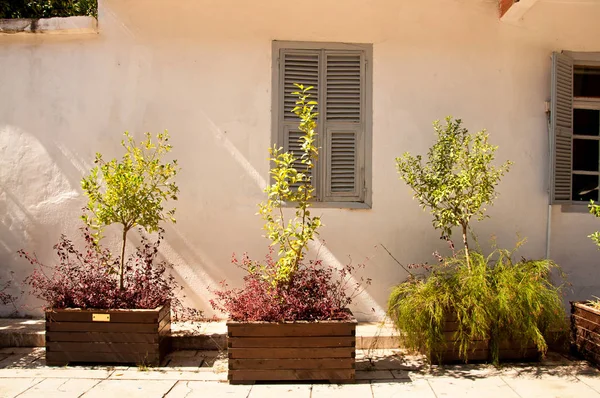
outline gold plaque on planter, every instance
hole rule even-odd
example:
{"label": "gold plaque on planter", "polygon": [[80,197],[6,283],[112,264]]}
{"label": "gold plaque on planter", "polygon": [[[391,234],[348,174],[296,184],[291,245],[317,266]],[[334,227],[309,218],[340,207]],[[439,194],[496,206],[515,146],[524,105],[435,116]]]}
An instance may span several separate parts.
{"label": "gold plaque on planter", "polygon": [[98,322],[110,322],[110,314],[92,314],[92,320]]}

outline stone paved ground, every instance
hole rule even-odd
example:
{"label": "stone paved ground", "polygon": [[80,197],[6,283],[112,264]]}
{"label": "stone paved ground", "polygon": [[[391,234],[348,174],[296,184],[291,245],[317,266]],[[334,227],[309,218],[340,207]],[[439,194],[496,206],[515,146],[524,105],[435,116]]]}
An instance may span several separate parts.
{"label": "stone paved ground", "polygon": [[79,397],[121,398],[131,397],[154,398],[235,397],[252,398],[285,396],[306,398],[335,397],[351,398],[356,397],[378,398],[397,397],[439,398],[446,397],[468,398],[521,397],[600,398],[600,372],[583,361],[573,361],[557,354],[550,354],[544,362],[532,364],[512,364],[497,368],[486,365],[461,365],[441,367],[429,367],[418,357],[405,355],[399,350],[383,350],[363,351],[357,352],[357,383],[352,385],[281,383],[231,386],[226,381],[227,360],[224,355],[214,351],[176,351],[169,356],[162,367],[149,369],[121,366],[114,367],[100,366],[45,367],[44,348],[0,348],[0,398],[24,397],[62,398]]}

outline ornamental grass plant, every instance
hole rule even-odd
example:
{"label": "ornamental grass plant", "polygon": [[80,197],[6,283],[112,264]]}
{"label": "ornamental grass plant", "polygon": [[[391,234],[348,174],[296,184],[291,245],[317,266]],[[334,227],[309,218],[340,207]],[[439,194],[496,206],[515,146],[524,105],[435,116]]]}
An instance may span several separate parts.
{"label": "ornamental grass plant", "polygon": [[[426,273],[410,273],[406,281],[394,287],[388,301],[388,314],[401,332],[406,347],[440,357],[443,350],[456,348],[461,359],[467,361],[476,341],[489,341],[491,361],[498,364],[501,343],[509,342],[524,349],[533,343],[542,355],[547,349],[546,337],[549,330],[563,329],[566,325],[562,300],[564,277],[557,264],[548,259],[536,260],[522,258],[516,259],[516,251],[524,241],[519,242],[514,250],[495,248],[489,256],[469,246],[469,236],[475,236],[469,224],[473,217],[479,220],[489,217],[484,213],[497,197],[496,187],[512,163],[506,162],[497,168],[493,163],[496,147],[488,143],[489,136],[484,130],[472,135],[462,125],[462,120],[448,117],[445,124],[434,122],[437,141],[429,150],[427,161],[407,153],[396,159],[398,174],[413,190],[415,199],[433,215],[433,227],[441,231],[441,237],[451,242],[452,254],[448,256],[436,255],[439,261],[433,266],[424,265]],[[450,238],[455,227],[461,228],[463,247],[456,252]],[[444,332],[445,321],[455,319],[458,326],[450,339]],[[553,274],[563,279],[558,285],[552,283]],[[449,341],[454,341],[455,347],[448,347]]]}
{"label": "ornamental grass plant", "polygon": [[522,258],[515,260],[515,252],[497,248],[490,255],[485,256],[476,251],[471,252],[469,267],[464,251],[459,251],[448,257],[444,257],[424,275],[413,275],[393,289],[388,302],[388,313],[402,334],[403,343],[407,348],[435,355],[448,348],[444,328],[447,318],[456,317],[458,328],[452,339],[456,341],[459,356],[467,362],[473,341],[489,340],[492,363],[498,363],[500,346],[503,342],[516,342],[518,347],[524,350],[533,343],[542,354],[547,351],[546,337],[549,331],[562,330],[566,327],[562,297],[563,285],[555,286],[551,281],[551,272],[560,270],[552,260],[529,260]]}

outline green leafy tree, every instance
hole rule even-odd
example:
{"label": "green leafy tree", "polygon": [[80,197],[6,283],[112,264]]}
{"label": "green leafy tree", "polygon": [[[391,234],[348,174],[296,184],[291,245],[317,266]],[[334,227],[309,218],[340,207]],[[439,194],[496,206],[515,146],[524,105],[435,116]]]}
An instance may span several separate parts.
{"label": "green leafy tree", "polygon": [[[311,215],[310,208],[310,202],[314,195],[314,188],[311,183],[312,171],[318,158],[318,149],[316,145],[316,118],[318,114],[314,109],[318,102],[310,100],[310,92],[312,88],[297,84],[299,91],[292,93],[299,96],[293,111],[300,119],[299,129],[303,134],[300,139],[302,151],[300,158],[275,146],[269,149],[270,159],[273,165],[270,171],[273,183],[266,187],[265,191],[268,195],[267,201],[259,204],[259,213],[265,221],[266,237],[272,241],[272,245],[278,246],[278,257],[276,270],[274,275],[267,275],[275,284],[286,283],[292,278],[305,254],[308,244],[318,233],[318,229],[321,225],[320,217]],[[286,221],[283,208],[286,202],[295,202],[295,216]],[[303,167],[294,167],[299,162]]]}
{"label": "green leafy tree", "polygon": [[174,222],[175,209],[165,210],[162,203],[168,200],[176,200],[179,189],[173,180],[179,169],[176,160],[164,163],[163,158],[172,148],[168,142],[170,134],[166,131],[157,135],[156,142],[152,141],[151,133],[146,133],[146,139],[137,145],[129,133],[125,132],[126,139],[121,142],[126,151],[121,160],[113,159],[106,163],[100,153],[96,154],[95,163],[97,164],[81,182],[82,187],[88,199],[87,212],[81,217],[94,232],[95,237],[99,242],[104,227],[115,223],[122,225],[122,246],[119,270],[120,285],[123,289],[125,253],[128,231],[137,226],[141,226],[149,233],[157,231],[160,222],[167,220]]}
{"label": "green leafy tree", "polygon": [[428,208],[433,216],[433,227],[442,231],[442,237],[450,238],[454,227],[461,227],[467,262],[470,268],[469,249],[467,234],[472,217],[482,220],[485,216],[486,206],[492,204],[497,195],[495,188],[512,163],[508,161],[499,167],[492,166],[497,147],[488,143],[488,134],[483,130],[471,136],[466,128],[461,127],[462,120],[446,117],[446,125],[441,125],[438,120],[434,122],[434,128],[438,141],[429,149],[427,162],[423,164],[421,155],[413,156],[406,152],[402,157],[396,158],[397,169],[400,176],[414,191],[414,196],[424,209]]}
{"label": "green leafy tree", "polygon": [[[597,204],[592,200],[588,206],[590,213],[594,215],[595,217],[600,218],[600,205]],[[588,236],[588,237],[592,239],[600,249],[600,232],[597,231]]]}
{"label": "green leafy tree", "polygon": [[82,16],[90,16],[97,17],[98,4],[98,0],[0,0],[0,18],[46,18],[57,17]]}

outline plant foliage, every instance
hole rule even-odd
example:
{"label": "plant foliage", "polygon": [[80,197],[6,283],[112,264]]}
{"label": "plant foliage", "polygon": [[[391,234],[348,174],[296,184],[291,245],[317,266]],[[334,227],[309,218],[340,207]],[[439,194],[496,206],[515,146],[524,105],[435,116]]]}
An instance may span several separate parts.
{"label": "plant foliage", "polygon": [[[600,205],[597,204],[593,201],[592,200],[588,206],[590,213],[591,214],[595,216],[596,218],[600,218]],[[600,249],[600,232],[597,231],[588,236],[588,237],[592,239]]]}
{"label": "plant foliage", "polygon": [[124,288],[125,278],[125,251],[128,231],[139,225],[150,233],[158,230],[160,221],[170,220],[175,223],[175,209],[165,210],[162,203],[169,200],[176,200],[179,189],[173,180],[178,172],[177,161],[164,162],[163,157],[171,151],[172,147],[168,142],[170,134],[166,131],[158,135],[155,143],[150,133],[146,133],[146,139],[137,145],[127,131],[125,135],[126,139],[121,142],[126,151],[121,160],[113,159],[106,163],[100,153],[96,154],[95,164],[97,164],[81,182],[82,187],[88,199],[87,210],[81,217],[94,233],[97,242],[101,239],[103,228],[114,223],[122,225],[122,241],[121,262],[118,271],[120,278],[120,287]]}
{"label": "plant foliage", "polygon": [[9,281],[5,283],[0,282],[0,305],[7,305],[14,302],[17,298],[6,291],[12,287],[12,281]]}
{"label": "plant foliage", "polygon": [[432,267],[429,274],[410,278],[394,288],[388,303],[388,313],[402,334],[406,347],[415,350],[423,350],[431,355],[437,355],[446,348],[446,339],[443,331],[446,320],[455,318],[459,328],[454,334],[460,357],[467,362],[472,346],[471,341],[490,339],[491,360],[497,364],[500,344],[506,341],[521,342],[523,350],[529,343],[534,343],[540,352],[545,353],[547,349],[546,336],[548,330],[565,329],[564,311],[561,298],[563,285],[555,286],[550,281],[551,270],[559,270],[557,265],[550,260],[513,260],[514,251],[497,249],[487,257],[477,252],[471,252],[471,267],[467,264],[465,251],[459,251],[446,258],[439,257],[440,262]]}
{"label": "plant foliage", "polygon": [[274,273],[278,266],[274,257],[272,247],[264,263],[258,264],[245,255],[239,260],[234,257],[232,262],[247,272],[242,290],[231,288],[223,282],[220,290],[215,292],[216,300],[211,300],[211,304],[214,309],[228,313],[231,319],[237,321],[264,321],[271,322],[290,321],[347,320],[352,315],[346,310],[361,289],[362,283],[370,284],[370,280],[361,279],[357,282],[351,282],[351,278],[357,269],[365,268],[363,264],[355,266],[350,264],[339,270],[332,267],[324,267],[320,261],[310,262],[307,266],[301,263],[294,275],[287,284],[280,284],[273,286],[269,280],[253,270],[259,267]]}
{"label": "plant foliage", "polygon": [[[344,320],[350,317],[347,308],[361,289],[362,282],[370,285],[370,279],[351,282],[354,270],[364,267],[350,264],[340,270],[332,267],[324,267],[320,261],[305,261],[308,243],[315,238],[321,225],[320,217],[311,215],[310,206],[314,191],[311,181],[311,174],[318,157],[318,149],[316,145],[316,102],[310,100],[310,88],[297,84],[298,91],[294,93],[299,98],[293,111],[300,119],[299,129],[304,133],[300,140],[302,151],[301,157],[277,147],[270,148],[271,174],[273,183],[266,188],[267,200],[259,205],[259,213],[265,222],[264,228],[271,243],[265,262],[253,261],[245,254],[240,262],[234,257],[232,262],[247,272],[242,289],[231,288],[223,281],[220,290],[214,292],[216,299],[211,301],[212,308],[229,314],[230,318],[237,321],[265,321],[270,322],[289,321]],[[284,207],[288,201],[295,204],[294,218],[287,220],[284,215]]]}
{"label": "plant foliage", "polygon": [[472,135],[463,127],[460,119],[454,120],[447,116],[445,125],[441,125],[438,120],[434,122],[434,128],[437,139],[436,143],[429,149],[427,162],[423,163],[421,155],[413,156],[408,153],[395,159],[399,176],[414,190],[414,196],[424,209],[428,208],[432,214],[434,228],[440,230],[443,237],[450,239],[454,227],[461,226],[467,262],[469,264],[469,249],[467,235],[470,220],[473,216],[480,220],[485,217],[486,206],[492,204],[497,195],[495,189],[501,178],[509,169],[512,162],[508,161],[499,167],[492,165],[497,147],[488,143],[488,135],[484,130]]}
{"label": "plant foliage", "polygon": [[[588,206],[590,214],[594,215],[596,218],[600,218],[600,206],[592,200]],[[600,232],[597,231],[587,236],[594,241],[598,248],[600,248]],[[592,307],[600,310],[600,298],[596,297],[594,299],[588,300],[587,304]]]}
{"label": "plant foliage", "polygon": [[97,17],[98,5],[98,0],[0,0],[0,19],[25,18],[47,18],[58,17],[81,16],[90,16]]}
{"label": "plant foliage", "polygon": [[107,249],[101,248],[95,240],[89,228],[81,228],[85,246],[82,252],[63,234],[54,248],[58,257],[57,265],[48,266],[41,263],[36,257],[20,249],[19,254],[36,267],[33,272],[25,281],[31,288],[31,294],[44,301],[48,308],[133,309],[152,309],[170,302],[176,314],[191,313],[192,309],[184,308],[176,293],[182,289],[169,272],[173,265],[165,261],[160,262],[156,260],[161,242],[164,238],[164,230],[158,229],[157,241],[151,241],[143,235],[141,242],[134,253],[125,261],[126,273],[126,283],[124,289],[120,288],[119,277],[116,271],[121,261]]}
{"label": "plant foliage", "polygon": [[[270,172],[273,183],[264,189],[268,196],[267,201],[259,204],[259,213],[265,222],[264,228],[267,232],[267,236],[278,249],[277,267],[268,267],[264,269],[266,275],[274,285],[281,283],[289,283],[304,258],[308,243],[318,234],[318,229],[321,225],[321,217],[311,215],[310,208],[310,202],[313,197],[314,189],[311,183],[312,170],[318,158],[318,149],[316,145],[316,118],[318,113],[313,111],[318,102],[310,100],[310,92],[312,88],[297,84],[299,91],[292,93],[299,96],[293,111],[300,119],[299,129],[303,134],[300,139],[302,154],[299,158],[291,152],[284,152],[282,148],[274,147],[269,149],[270,159],[273,165]],[[296,209],[294,218],[286,221],[283,208],[287,202],[294,202]],[[301,172],[295,167],[299,163],[303,166]]]}

